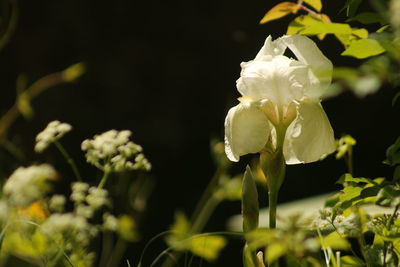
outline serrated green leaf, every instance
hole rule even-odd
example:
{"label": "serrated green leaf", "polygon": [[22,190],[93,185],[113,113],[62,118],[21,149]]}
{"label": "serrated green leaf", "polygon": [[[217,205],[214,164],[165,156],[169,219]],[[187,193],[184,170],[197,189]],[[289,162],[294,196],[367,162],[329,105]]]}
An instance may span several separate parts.
{"label": "serrated green leaf", "polygon": [[322,5],[321,0],[305,0],[303,1],[312,7],[319,12],[321,11],[322,7]]}
{"label": "serrated green leaf", "polygon": [[359,22],[363,24],[368,24],[379,23],[382,21],[382,17],[377,13],[373,12],[364,12],[360,13],[355,16],[348,19],[347,22],[355,21]]}
{"label": "serrated green leaf", "polygon": [[268,265],[272,264],[274,262],[282,256],[286,254],[288,250],[288,248],[286,244],[282,242],[276,242],[267,246],[265,254],[266,254],[266,258]]}
{"label": "serrated green leaf", "polygon": [[324,248],[330,247],[334,250],[347,250],[351,248],[350,244],[346,239],[342,237],[336,232],[333,232],[328,235],[322,238],[322,247],[326,247]]}
{"label": "serrated green leaf", "polygon": [[358,40],[353,40],[347,48],[346,50],[341,53],[341,55],[346,56],[351,56],[360,59],[362,59],[381,54],[385,52],[385,50],[379,43],[379,42],[373,39],[362,39]]}
{"label": "serrated green leaf", "polygon": [[354,256],[344,256],[340,258],[341,264],[342,267],[360,267],[365,266],[365,262],[359,258]]}
{"label": "serrated green leaf", "polygon": [[296,3],[290,2],[282,2],[271,8],[264,16],[261,20],[260,24],[268,23],[267,22],[281,18],[291,13],[295,13],[298,11],[299,7]]}
{"label": "serrated green leaf", "polygon": [[342,190],[342,194],[339,197],[340,201],[343,202],[353,200],[358,197],[359,197],[361,192],[363,189],[360,187],[347,186]]}
{"label": "serrated green leaf", "polygon": [[193,254],[201,257],[209,261],[215,261],[218,257],[221,250],[226,246],[227,242],[225,238],[221,236],[217,236],[212,235],[214,236],[192,236],[194,237],[189,240],[189,249]]}
{"label": "serrated green leaf", "polygon": [[350,35],[352,31],[351,27],[347,24],[339,23],[327,23],[319,22],[321,23],[316,23],[307,27],[299,32],[300,34],[307,35],[328,34],[343,34]]}
{"label": "serrated green leaf", "polygon": [[254,230],[258,227],[259,215],[259,208],[258,195],[256,185],[254,180],[252,176],[251,170],[249,166],[247,166],[244,175],[242,186],[242,206],[243,226],[243,230],[245,233]]}

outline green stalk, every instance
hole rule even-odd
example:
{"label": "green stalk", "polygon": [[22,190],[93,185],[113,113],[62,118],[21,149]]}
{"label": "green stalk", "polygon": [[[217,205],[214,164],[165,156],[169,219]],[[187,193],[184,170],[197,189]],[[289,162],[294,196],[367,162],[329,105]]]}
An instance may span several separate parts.
{"label": "green stalk", "polygon": [[100,183],[98,184],[98,188],[103,188],[106,183],[110,173],[110,171],[104,171],[103,177],[101,179]]}
{"label": "green stalk", "polygon": [[56,140],[54,142],[57,148],[63,156],[72,169],[73,172],[75,176],[78,181],[82,181],[82,178],[80,174],[76,164],[72,157],[71,157],[61,144],[61,143]]}

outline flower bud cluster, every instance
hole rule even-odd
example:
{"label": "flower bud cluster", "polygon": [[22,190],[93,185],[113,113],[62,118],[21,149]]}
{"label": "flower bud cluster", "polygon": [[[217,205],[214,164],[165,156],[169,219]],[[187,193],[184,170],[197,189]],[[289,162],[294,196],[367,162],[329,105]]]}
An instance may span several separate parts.
{"label": "flower bud cluster", "polygon": [[53,195],[50,200],[49,202],[49,206],[50,210],[58,212],[63,212],[65,206],[66,200],[65,196],[61,195]]}
{"label": "flower bud cluster", "polygon": [[84,140],[81,145],[82,150],[86,152],[86,157],[87,161],[102,170],[108,172],[115,172],[129,170],[136,170],[140,169],[149,170],[151,169],[151,165],[142,153],[142,147],[128,140],[132,133],[128,130],[118,131],[114,130],[110,130],[102,134],[97,135],[92,139]]}
{"label": "flower bud cluster", "polygon": [[346,217],[342,215],[338,215],[332,216],[332,210],[328,208],[320,211],[320,216],[312,221],[312,227],[317,228],[323,232],[331,232],[336,231],[342,235],[353,236],[355,237],[361,233],[359,228],[357,225],[354,215],[351,215]]}
{"label": "flower bud cluster", "polygon": [[70,124],[66,123],[62,123],[59,121],[55,120],[55,121],[50,122],[45,129],[36,136],[36,144],[34,150],[38,153],[40,153],[44,151],[49,145],[55,141],[59,140],[62,137],[67,133],[72,130],[72,126]]}
{"label": "flower bud cluster", "polygon": [[47,182],[56,178],[57,174],[53,167],[47,164],[40,165],[25,167],[20,167],[14,171],[5,184],[3,188],[3,193],[8,199],[11,204],[16,205],[22,206],[26,206],[33,202],[42,198],[49,190],[49,186]]}

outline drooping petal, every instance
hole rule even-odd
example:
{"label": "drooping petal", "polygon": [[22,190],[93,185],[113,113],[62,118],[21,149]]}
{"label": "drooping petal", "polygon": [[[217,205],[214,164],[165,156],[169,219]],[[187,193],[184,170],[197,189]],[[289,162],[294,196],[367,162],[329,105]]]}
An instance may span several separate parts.
{"label": "drooping petal", "polygon": [[326,57],[323,54],[314,42],[309,38],[305,36],[299,35],[291,35],[287,36],[284,36],[279,39],[282,42],[293,52],[299,61],[309,66],[310,70],[309,75],[310,81],[310,85],[307,92],[306,91],[306,96],[312,98],[319,98],[323,93],[326,88],[330,85],[331,81],[333,67],[331,61]]}
{"label": "drooping petal", "polygon": [[270,60],[260,61],[252,61],[240,64],[242,67],[241,76],[237,81],[237,87],[239,92],[244,96],[249,96],[255,100],[268,99],[277,104],[281,105],[292,102],[293,100],[300,101],[304,95],[303,88],[306,83],[308,83],[308,67],[301,62],[282,56],[274,56]]}
{"label": "drooping petal", "polygon": [[318,161],[322,156],[333,152],[336,148],[333,130],[327,117],[320,103],[312,101],[306,101],[300,103],[298,106],[298,115],[294,122],[289,127],[286,134],[284,146],[284,155],[287,164],[291,164],[308,163]]}
{"label": "drooping petal", "polygon": [[251,153],[256,153],[262,150],[268,140],[270,132],[270,125],[265,115],[258,107],[257,103],[248,101],[245,101],[230,109],[225,120],[225,151],[229,160],[237,162],[240,156]]}

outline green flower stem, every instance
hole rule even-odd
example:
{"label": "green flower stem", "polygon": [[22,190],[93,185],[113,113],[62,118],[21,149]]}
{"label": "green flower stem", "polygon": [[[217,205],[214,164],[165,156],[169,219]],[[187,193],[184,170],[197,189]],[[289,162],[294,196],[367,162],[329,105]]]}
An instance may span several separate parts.
{"label": "green flower stem", "polygon": [[57,148],[63,156],[72,169],[73,172],[75,176],[78,181],[82,181],[82,178],[75,162],[73,159],[67,152],[61,144],[61,143],[56,140],[54,142]]}
{"label": "green flower stem", "polygon": [[104,171],[103,177],[101,179],[99,185],[98,183],[98,188],[103,188],[106,183],[110,173],[110,171]]}

